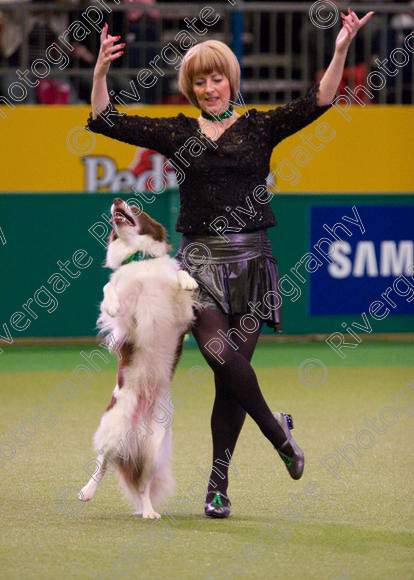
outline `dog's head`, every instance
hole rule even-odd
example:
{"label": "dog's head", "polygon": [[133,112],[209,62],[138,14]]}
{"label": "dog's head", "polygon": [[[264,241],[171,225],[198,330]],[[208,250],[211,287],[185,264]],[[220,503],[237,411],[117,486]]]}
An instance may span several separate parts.
{"label": "dog's head", "polygon": [[167,242],[167,233],[164,227],[153,219],[145,212],[141,210],[135,205],[129,205],[119,198],[115,198],[111,207],[113,229],[109,237],[107,250],[106,265],[113,269],[118,268],[122,263],[126,259],[136,252],[140,251],[145,255],[153,257],[159,257],[164,255],[172,249]]}

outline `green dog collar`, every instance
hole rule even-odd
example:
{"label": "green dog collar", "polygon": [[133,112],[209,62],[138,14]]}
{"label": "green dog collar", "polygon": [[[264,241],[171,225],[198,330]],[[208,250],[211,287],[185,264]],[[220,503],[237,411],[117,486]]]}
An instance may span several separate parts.
{"label": "green dog collar", "polygon": [[138,261],[151,259],[152,257],[153,256],[144,255],[142,252],[138,251],[132,255],[122,262],[122,266],[123,265],[127,264],[133,261]]}

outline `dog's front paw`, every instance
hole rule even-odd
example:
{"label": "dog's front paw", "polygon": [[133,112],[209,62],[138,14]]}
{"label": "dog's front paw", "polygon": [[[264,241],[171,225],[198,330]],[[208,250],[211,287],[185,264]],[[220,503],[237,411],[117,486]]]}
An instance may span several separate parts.
{"label": "dog's front paw", "polygon": [[114,287],[111,283],[107,283],[104,288],[104,299],[101,305],[101,311],[108,314],[109,316],[114,317],[117,315],[120,309],[120,305],[118,297],[116,291]]}
{"label": "dog's front paw", "polygon": [[177,277],[179,285],[182,289],[187,290],[194,290],[199,287],[197,283],[186,271],[180,270],[177,273]]}
{"label": "dog's front paw", "polygon": [[113,301],[113,299],[107,300],[104,301],[101,306],[101,310],[106,313],[111,317],[115,317],[118,313],[120,309],[120,305],[118,300],[116,297]]}

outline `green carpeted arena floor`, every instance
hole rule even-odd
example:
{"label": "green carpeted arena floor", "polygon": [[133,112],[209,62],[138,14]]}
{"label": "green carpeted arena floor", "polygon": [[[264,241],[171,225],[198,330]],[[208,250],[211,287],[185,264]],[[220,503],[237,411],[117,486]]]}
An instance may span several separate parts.
{"label": "green carpeted arena floor", "polygon": [[[204,517],[202,496],[198,501],[189,492],[211,465],[210,416],[214,391],[212,375],[197,349],[185,349],[176,376],[190,388],[181,390],[180,406],[175,412],[173,430],[173,469],[176,480],[175,494],[163,508],[170,513],[157,524],[131,515],[131,508],[122,497],[114,474],[108,474],[93,501],[83,505],[76,498],[76,490],[89,480],[83,468],[95,455],[90,441],[115,383],[116,356],[93,372],[86,389],[72,377],[76,367],[85,362],[79,352],[90,353],[93,345],[5,347],[0,357],[1,398],[0,479],[1,514],[0,577],[6,579],[133,578],[146,579],[305,579],[309,578],[366,579],[414,579],[413,565],[414,529],[413,489],[414,471],[414,343],[363,342],[342,359],[323,343],[260,343],[252,363],[271,409],[292,412],[295,422],[294,436],[307,455],[305,473],[300,481],[292,481],[274,449],[248,417],[233,459],[229,492],[233,509],[229,520],[211,520]],[[309,384],[299,378],[298,370],[303,360],[320,359],[325,365],[323,384]],[[71,380],[76,386],[71,399],[62,399],[62,382]],[[343,448],[350,444],[355,448],[342,457]]]}

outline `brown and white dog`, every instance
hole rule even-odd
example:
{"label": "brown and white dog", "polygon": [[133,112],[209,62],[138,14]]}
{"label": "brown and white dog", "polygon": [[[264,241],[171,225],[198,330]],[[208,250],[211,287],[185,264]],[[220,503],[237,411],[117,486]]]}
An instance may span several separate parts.
{"label": "brown and white dog", "polygon": [[183,337],[193,321],[196,302],[192,292],[198,285],[187,272],[181,270],[177,261],[168,255],[171,248],[167,243],[165,228],[135,206],[129,206],[117,197],[111,208],[113,227],[108,244],[105,265],[114,271],[104,289],[104,298],[97,324],[101,334],[108,335],[107,342],[112,349],[115,340],[119,352],[118,379],[109,405],[102,417],[93,441],[97,456],[98,470],[79,494],[79,500],[86,501],[92,499],[106,471],[115,469],[126,496],[134,505],[136,514],[142,514],[142,518],[159,518],[159,514],[154,511],[153,504],[161,501],[172,492],[173,478],[170,469],[172,408],[169,404],[170,385],[182,348]]}

